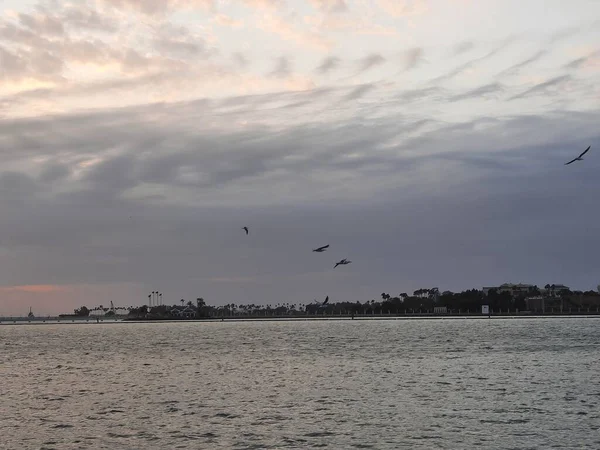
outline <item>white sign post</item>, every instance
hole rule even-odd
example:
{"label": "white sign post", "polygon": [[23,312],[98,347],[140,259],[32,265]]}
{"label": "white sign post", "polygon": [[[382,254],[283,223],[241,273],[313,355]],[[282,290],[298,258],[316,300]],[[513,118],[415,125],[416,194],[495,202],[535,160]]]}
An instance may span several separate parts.
{"label": "white sign post", "polygon": [[489,312],[489,305],[482,305],[482,313],[483,315],[487,315],[491,314]]}

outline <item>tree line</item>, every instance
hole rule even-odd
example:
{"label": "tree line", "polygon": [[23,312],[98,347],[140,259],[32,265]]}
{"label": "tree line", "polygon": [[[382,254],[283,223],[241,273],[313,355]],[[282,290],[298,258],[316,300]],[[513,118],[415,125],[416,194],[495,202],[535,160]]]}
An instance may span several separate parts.
{"label": "tree line", "polygon": [[[142,305],[137,307],[118,308],[127,312],[127,317],[133,319],[180,319],[241,316],[277,316],[355,314],[386,314],[433,313],[438,308],[451,313],[479,312],[482,305],[489,305],[490,309],[495,312],[510,311],[528,311],[528,298],[542,296],[541,290],[534,285],[528,292],[514,295],[509,292],[490,289],[487,293],[482,290],[472,289],[456,293],[449,291],[440,292],[438,288],[417,289],[410,295],[405,292],[395,295],[383,292],[378,299],[363,301],[353,301],[331,302],[325,305],[318,303],[300,304],[296,303],[258,304],[239,304],[231,303],[217,306],[207,305],[203,298],[197,298],[195,302],[181,299],[180,304],[153,306]],[[565,290],[558,296],[545,296],[545,307],[561,309],[595,307],[600,306],[600,293],[593,291],[572,291]],[[87,316],[93,311],[101,308],[89,309],[84,306],[75,310],[76,316]],[[115,314],[115,309],[108,310],[107,315]]]}

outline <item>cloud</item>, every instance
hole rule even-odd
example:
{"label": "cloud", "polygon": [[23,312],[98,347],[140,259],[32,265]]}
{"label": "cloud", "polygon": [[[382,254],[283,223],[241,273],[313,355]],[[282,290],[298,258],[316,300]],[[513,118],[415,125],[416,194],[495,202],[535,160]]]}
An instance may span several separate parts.
{"label": "cloud", "polygon": [[335,14],[336,15],[329,14],[327,15],[305,16],[303,21],[314,30],[319,33],[349,32],[360,35],[387,36],[393,36],[398,35],[398,30],[394,27],[386,26],[380,23],[376,23],[368,16],[354,16]]}
{"label": "cloud", "polygon": [[[327,118],[285,106],[303,100],[331,106],[343,92],[282,93],[231,100],[252,107],[236,112],[215,102],[185,102],[0,122],[3,163],[19,168],[0,176],[1,235],[9,238],[2,241],[0,284],[14,286],[130,283],[144,288],[162,280],[160,289],[178,298],[201,296],[219,305],[244,291],[250,302],[269,301],[284,289],[294,301],[311,297],[312,289],[325,289],[336,273],[324,267],[317,280],[306,243],[326,240],[341,255],[358,255],[347,283],[336,283],[336,296],[371,296],[382,285],[435,282],[448,288],[470,287],[492,276],[509,277],[515,272],[528,279],[552,275],[552,256],[546,253],[549,238],[566,251],[559,260],[577,265],[564,279],[576,276],[582,283],[598,275],[585,266],[593,236],[576,225],[594,209],[593,196],[580,198],[576,193],[593,189],[598,166],[591,157],[576,176],[561,169],[571,150],[598,138],[598,112],[516,115],[452,123],[430,120],[411,107],[411,116],[388,110],[385,115],[345,114],[340,109]],[[514,256],[524,257],[543,254],[544,267],[523,263],[514,269]],[[254,229],[252,242],[237,234],[242,222]],[[405,265],[389,267],[399,253],[411,261]],[[438,95],[433,88],[412,93],[413,97]],[[243,282],[271,275],[273,283]],[[500,257],[506,264],[499,275],[493,267]],[[459,256],[461,270],[446,271]],[[236,287],[218,281],[225,278],[237,279]],[[242,118],[251,124],[237,125]]]}
{"label": "cloud", "polygon": [[[595,191],[599,160],[593,157],[564,171],[566,158],[598,139],[598,89],[590,51],[597,47],[583,32],[578,38],[574,61],[545,57],[542,45],[524,54],[506,45],[487,49],[476,31],[469,42],[455,46],[456,32],[438,26],[438,47],[413,33],[409,41],[401,35],[403,26],[431,2],[386,2],[398,16],[368,9],[365,2],[348,2],[344,12],[334,0],[294,11],[292,2],[248,1],[225,5],[194,1],[101,0],[85,2],[43,2],[52,7],[24,9],[0,19],[0,193],[0,286],[65,286],[72,290],[39,297],[78,302],[104,285],[112,297],[143,301],[144,293],[158,288],[178,299],[202,297],[218,305],[239,297],[250,302],[272,301],[285,292],[292,302],[314,298],[314,292],[335,289],[335,296],[363,300],[389,286],[434,283],[457,289],[495,281],[488,278],[560,276],[585,284],[596,277],[590,245],[594,231],[580,225],[594,222],[595,198],[577,193]],[[309,243],[325,240],[340,257],[354,258],[355,263],[344,272],[314,265]],[[442,82],[469,70],[469,79],[448,88],[421,78],[426,47],[429,71]],[[530,76],[526,85],[517,77],[498,78],[495,74],[505,67],[509,74],[536,67],[543,57],[544,71]],[[29,305],[34,293],[11,291],[12,304]],[[441,10],[432,9],[416,20],[442,24]],[[527,115],[508,97],[527,99]],[[238,234],[243,223],[253,230],[251,240]],[[391,59],[401,67],[385,65]]]}
{"label": "cloud", "polygon": [[312,48],[319,50],[328,50],[332,45],[331,41],[319,34],[312,31],[298,30],[291,21],[287,21],[280,17],[270,14],[266,14],[261,16],[259,21],[257,22],[256,27],[270,33],[276,34],[287,40],[295,42],[301,46]]}
{"label": "cloud", "polygon": [[34,178],[25,173],[14,171],[4,171],[0,173],[0,189],[7,202],[15,203],[20,205],[26,203],[31,196],[39,193],[40,187]]}
{"label": "cloud", "polygon": [[291,64],[288,58],[283,56],[276,59],[275,68],[270,72],[270,76],[280,78],[284,78],[290,76],[291,72]]}
{"label": "cloud", "polygon": [[484,85],[469,91],[456,95],[450,99],[453,101],[459,101],[466,100],[474,98],[486,98],[494,95],[491,94],[496,94],[504,92],[505,89],[503,85],[499,83],[489,83],[491,84]]}
{"label": "cloud", "polygon": [[471,50],[475,47],[475,44],[471,41],[464,41],[459,43],[454,46],[453,54],[456,56],[461,55],[459,54],[465,53]]}
{"label": "cloud", "polygon": [[200,9],[209,10],[214,8],[214,0],[98,0],[100,3],[121,10],[128,10],[149,16],[163,16],[173,11],[181,9]]}
{"label": "cloud", "polygon": [[[65,74],[72,64],[119,65],[124,68],[138,70],[143,67],[147,68],[158,63],[158,58],[142,56],[139,52],[127,47],[113,47],[96,38],[76,38],[65,29],[53,39],[49,40],[34,32],[31,28],[45,22],[41,15],[37,19],[26,26],[18,26],[8,23],[0,24],[0,35],[5,37],[10,47],[0,47],[3,63],[2,77],[17,82],[26,82],[32,80],[60,83],[68,81]],[[165,39],[157,41],[157,46],[162,46],[165,51],[174,49],[176,43]]]}
{"label": "cloud", "polygon": [[244,25],[244,22],[241,20],[236,20],[229,16],[221,13],[214,15],[213,21],[217,24],[221,26],[232,27],[236,27],[234,28],[240,27]]}
{"label": "cloud", "polygon": [[586,56],[575,59],[563,66],[567,69],[579,69],[593,64],[594,60],[597,64],[600,59],[600,50],[598,50],[593,52]]}
{"label": "cloud", "polygon": [[422,14],[427,11],[427,4],[425,0],[377,0],[378,6],[386,12],[386,13],[396,17],[404,17]]}
{"label": "cloud", "polygon": [[249,62],[248,58],[242,53],[240,52],[235,52],[232,56],[233,59],[237,66],[241,67],[243,68],[248,66]]}
{"label": "cloud", "polygon": [[282,8],[285,4],[285,0],[241,0],[245,5],[253,8],[264,9],[278,9]]}
{"label": "cloud", "polygon": [[0,79],[11,80],[9,79],[20,78],[28,72],[28,65],[26,60],[20,55],[16,54],[1,46],[0,47],[0,61],[2,61],[2,72],[0,72]]}
{"label": "cloud", "polygon": [[39,33],[43,35],[58,36],[62,36],[64,33],[64,28],[62,22],[56,17],[51,16],[47,14],[30,14],[22,13],[18,15],[20,23],[26,28],[36,33]]}
{"label": "cloud", "polygon": [[44,166],[39,175],[39,179],[42,183],[51,184],[58,181],[62,181],[66,178],[71,174],[71,170],[68,165],[64,164],[52,163]]}
{"label": "cloud", "polygon": [[343,97],[342,101],[348,101],[355,100],[362,97],[375,88],[375,84],[369,83],[367,84],[361,85],[354,88],[347,94]]}
{"label": "cloud", "polygon": [[447,73],[439,76],[431,80],[431,83],[437,83],[447,81],[452,79],[461,74],[467,70],[481,63],[493,58],[506,48],[510,43],[512,39],[508,39],[505,43],[497,47],[486,54],[480,57],[472,59],[460,65],[454,69]]}
{"label": "cloud", "polygon": [[518,73],[522,69],[526,67],[531,65],[541,59],[547,54],[547,50],[540,50],[530,57],[510,67],[503,71],[499,74],[500,76],[504,75],[508,75]]}
{"label": "cloud", "polygon": [[175,26],[167,22],[165,22],[155,29],[155,37],[153,41],[154,48],[161,54],[184,59],[189,57],[208,56],[209,52],[205,41],[201,36],[191,33],[188,28],[181,26]]}
{"label": "cloud", "polygon": [[345,0],[309,0],[313,7],[322,11],[330,13],[338,13],[347,11],[348,7]]}
{"label": "cloud", "polygon": [[115,17],[104,14],[97,10],[92,8],[88,5],[84,4],[68,4],[63,11],[60,18],[68,27],[83,30],[94,31],[108,33],[115,33],[119,28]]}
{"label": "cloud", "polygon": [[510,98],[509,100],[521,99],[537,95],[551,95],[557,90],[566,85],[573,79],[570,75],[560,75],[552,78],[544,82],[538,84]]}
{"label": "cloud", "polygon": [[417,47],[406,51],[404,58],[404,70],[410,70],[418,66],[423,59],[424,51],[422,48]]}
{"label": "cloud", "polygon": [[431,87],[427,88],[423,88],[403,91],[396,95],[398,99],[403,102],[412,102],[418,100],[426,100],[424,99],[432,100],[442,95],[444,92],[443,90],[437,87]]}
{"label": "cloud", "polygon": [[381,65],[385,63],[386,59],[378,53],[373,53],[366,56],[359,61],[358,66],[358,72],[361,73],[369,70],[373,68]]}
{"label": "cloud", "polygon": [[64,292],[67,290],[65,287],[52,285],[25,285],[23,286],[0,286],[0,292],[5,294],[14,292],[18,292],[38,294],[46,294],[56,292]]}
{"label": "cloud", "polygon": [[320,65],[316,69],[318,73],[323,74],[329,73],[330,71],[334,70],[339,67],[341,61],[340,58],[333,56],[329,56],[324,59]]}

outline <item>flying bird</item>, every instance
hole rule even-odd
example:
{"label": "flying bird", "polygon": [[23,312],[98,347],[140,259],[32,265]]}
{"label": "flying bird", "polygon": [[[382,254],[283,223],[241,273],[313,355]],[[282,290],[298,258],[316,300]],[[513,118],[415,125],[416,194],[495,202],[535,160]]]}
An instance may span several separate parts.
{"label": "flying bird", "polygon": [[327,245],[311,250],[314,252],[324,252],[328,247],[329,249],[329,245]]}
{"label": "flying bird", "polygon": [[591,146],[588,146],[588,148],[576,158],[566,163],[565,164],[565,165],[569,165],[576,161],[580,161],[583,160],[583,155],[584,155],[590,150]]}
{"label": "flying bird", "polygon": [[322,308],[326,306],[329,300],[329,299],[328,295],[325,300],[322,303],[318,302],[315,298],[314,303],[315,301],[314,305],[318,308]]}
{"label": "flying bird", "polygon": [[335,268],[337,268],[338,265],[346,265],[351,263],[351,261],[349,261],[346,259],[342,259],[342,260],[336,263],[334,267]]}
{"label": "flying bird", "polygon": [[245,230],[246,235],[250,234],[249,233],[249,231],[248,227],[244,227],[241,229]]}

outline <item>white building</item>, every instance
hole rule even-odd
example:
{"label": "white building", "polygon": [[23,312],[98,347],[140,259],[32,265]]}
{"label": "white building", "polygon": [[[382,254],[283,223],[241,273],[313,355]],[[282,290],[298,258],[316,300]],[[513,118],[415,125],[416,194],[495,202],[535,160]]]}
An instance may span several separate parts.
{"label": "white building", "polygon": [[570,288],[564,285],[560,284],[554,284],[550,285],[546,285],[546,292],[548,296],[553,297],[559,297],[563,294],[570,291]]}
{"label": "white building", "polygon": [[189,306],[174,306],[169,312],[173,317],[186,318],[190,319],[196,317],[196,309],[192,306],[187,305]]}

